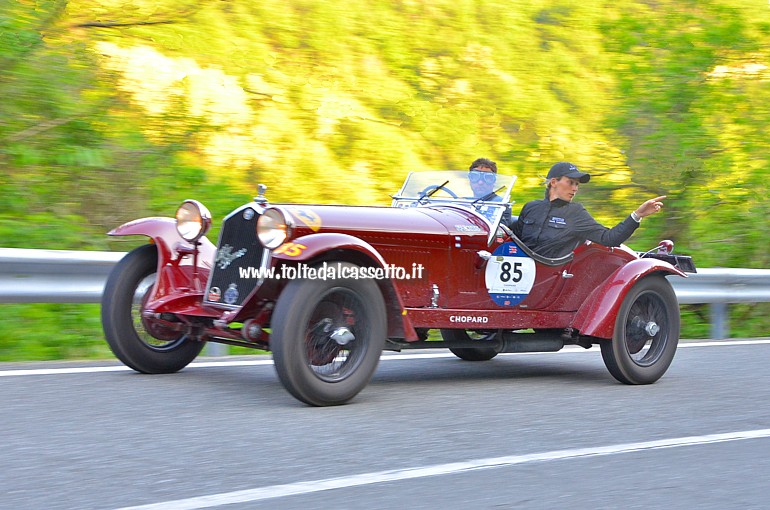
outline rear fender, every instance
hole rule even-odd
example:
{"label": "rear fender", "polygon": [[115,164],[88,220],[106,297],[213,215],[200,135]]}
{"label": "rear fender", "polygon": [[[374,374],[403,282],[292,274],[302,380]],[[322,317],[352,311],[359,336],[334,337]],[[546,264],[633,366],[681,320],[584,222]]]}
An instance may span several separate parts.
{"label": "rear fender", "polygon": [[[276,248],[271,254],[272,258],[278,260],[277,267],[283,263],[298,264],[311,264],[323,261],[345,261],[364,266],[371,266],[384,268],[388,265],[381,254],[370,244],[356,237],[347,234],[335,233],[317,233],[296,238]],[[409,341],[417,341],[418,337],[404,308],[397,284],[390,278],[375,280],[384,298],[388,314],[388,336],[392,338],[403,338]]]}
{"label": "rear fender", "polygon": [[587,298],[576,314],[572,327],[580,332],[580,336],[588,336],[609,339],[613,336],[616,317],[623,300],[630,290],[639,280],[652,274],[675,275],[686,277],[685,273],[664,262],[647,258],[634,260],[623,266],[608,277],[604,284],[596,288]]}

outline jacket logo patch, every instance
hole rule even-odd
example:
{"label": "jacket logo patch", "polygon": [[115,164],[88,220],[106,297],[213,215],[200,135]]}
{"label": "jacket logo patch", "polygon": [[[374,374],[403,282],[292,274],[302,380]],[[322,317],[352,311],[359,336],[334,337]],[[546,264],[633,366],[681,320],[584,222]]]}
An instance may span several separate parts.
{"label": "jacket logo patch", "polygon": [[554,216],[548,221],[551,223],[558,225],[566,225],[566,222],[564,218]]}

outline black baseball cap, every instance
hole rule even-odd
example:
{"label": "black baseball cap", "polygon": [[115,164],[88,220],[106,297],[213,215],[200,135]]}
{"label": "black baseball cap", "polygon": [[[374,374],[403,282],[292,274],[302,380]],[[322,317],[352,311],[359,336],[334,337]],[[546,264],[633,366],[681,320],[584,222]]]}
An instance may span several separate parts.
{"label": "black baseball cap", "polygon": [[580,183],[587,183],[590,179],[590,174],[579,171],[577,167],[574,164],[566,162],[558,162],[551,167],[546,179],[565,177],[579,180]]}

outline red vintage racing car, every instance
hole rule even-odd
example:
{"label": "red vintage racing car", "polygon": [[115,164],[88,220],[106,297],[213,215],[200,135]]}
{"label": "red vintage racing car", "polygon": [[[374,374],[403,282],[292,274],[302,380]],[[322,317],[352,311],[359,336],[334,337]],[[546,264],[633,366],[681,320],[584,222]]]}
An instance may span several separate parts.
{"label": "red vintage racing car", "polygon": [[[315,407],[347,403],[369,383],[383,350],[445,348],[466,361],[486,361],[500,353],[556,351],[572,343],[588,348],[598,343],[607,369],[618,380],[627,384],[650,384],[662,377],[672,361],[678,344],[680,321],[678,301],[666,276],[696,271],[690,257],[671,254],[668,241],[652,253],[639,254],[624,246],[612,248],[586,242],[565,258],[547,259],[533,252],[510,232],[510,198],[515,177],[490,173],[493,192],[478,198],[465,171],[411,172],[389,207],[270,204],[263,185],[254,201],[237,208],[224,219],[217,247],[204,236],[212,225],[209,211],[197,201],[185,200],[172,218],[142,218],[108,232],[112,236],[145,235],[152,241],[130,252],[116,265],[103,289],[102,318],[106,339],[114,354],[126,365],[142,373],[171,373],[190,364],[208,341],[271,350],[279,379],[294,397]],[[427,333],[440,329],[440,337]]]}

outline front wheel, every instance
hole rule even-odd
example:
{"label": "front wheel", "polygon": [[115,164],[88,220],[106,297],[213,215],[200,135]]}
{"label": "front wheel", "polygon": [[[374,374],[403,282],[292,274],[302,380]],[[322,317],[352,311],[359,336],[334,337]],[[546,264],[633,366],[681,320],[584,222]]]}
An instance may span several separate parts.
{"label": "front wheel", "polygon": [[[271,320],[272,328],[270,344],[277,373],[285,388],[297,399],[310,405],[319,406],[339,405],[349,401],[365,387],[376,369],[384,346],[387,330],[386,311],[383,298],[376,283],[370,279],[337,279],[333,280],[294,280],[289,283],[279,297]],[[347,267],[356,267],[343,263]]]}
{"label": "front wheel", "polygon": [[[443,340],[448,343],[457,342],[466,343],[470,341],[488,342],[494,339],[497,333],[495,331],[489,332],[477,332],[470,330],[446,329],[440,329]],[[465,348],[457,348],[449,347],[450,352],[462,360],[471,361],[486,361],[495,357],[498,353],[496,349],[491,347]]]}
{"label": "front wheel", "polygon": [[663,376],[673,360],[679,339],[680,321],[678,301],[671,285],[663,276],[652,276],[644,278],[634,285],[624,299],[617,315],[613,338],[601,342],[602,356],[606,366],[612,376],[622,383],[636,385],[653,383]]}
{"label": "front wheel", "polygon": [[205,343],[190,339],[184,334],[156,324],[142,317],[144,306],[152,291],[156,277],[158,256],[156,246],[147,244],[131,251],[116,264],[109,276],[103,292],[101,314],[105,337],[112,351],[119,360],[132,369],[145,373],[171,373],[181,370],[197,357]]}

